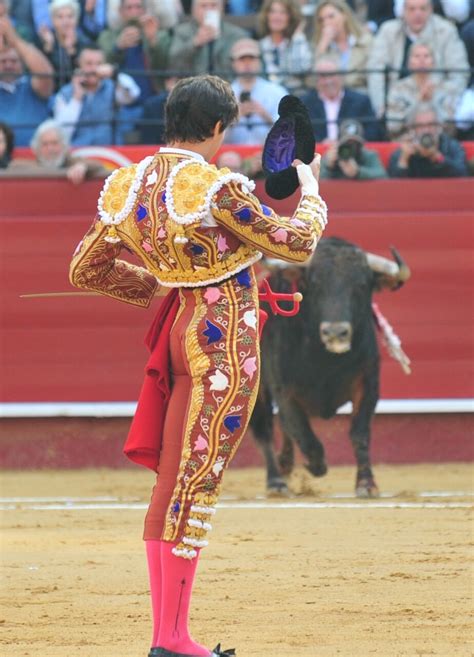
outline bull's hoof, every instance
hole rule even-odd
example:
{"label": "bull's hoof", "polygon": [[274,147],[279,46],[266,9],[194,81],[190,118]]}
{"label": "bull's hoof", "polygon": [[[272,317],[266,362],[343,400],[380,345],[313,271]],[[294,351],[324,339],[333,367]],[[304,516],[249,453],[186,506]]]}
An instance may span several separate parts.
{"label": "bull's hoof", "polygon": [[272,497],[276,497],[280,496],[285,497],[289,497],[290,493],[289,489],[285,481],[282,478],[277,477],[270,479],[267,483],[267,496]]}
{"label": "bull's hoof", "polygon": [[355,491],[356,497],[361,499],[378,498],[380,494],[377,486],[374,479],[362,479],[357,482]]}
{"label": "bull's hoof", "polygon": [[317,477],[321,477],[327,474],[328,468],[326,463],[323,460],[322,462],[310,463],[303,465],[313,476]]}

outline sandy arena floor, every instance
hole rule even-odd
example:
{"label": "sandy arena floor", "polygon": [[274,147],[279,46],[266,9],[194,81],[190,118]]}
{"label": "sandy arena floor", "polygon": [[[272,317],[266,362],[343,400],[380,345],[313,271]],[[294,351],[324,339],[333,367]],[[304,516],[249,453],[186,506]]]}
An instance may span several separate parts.
{"label": "sandy arena floor", "polygon": [[[292,482],[297,497],[287,500],[263,499],[264,474],[262,470],[232,470],[227,473],[221,509],[216,516],[210,546],[203,551],[193,603],[192,626],[194,637],[212,648],[219,639],[227,647],[237,647],[239,657],[473,657],[472,627],[473,580],[472,467],[462,464],[420,466],[376,467],[377,482],[385,495],[377,502],[352,499],[354,468],[333,468],[325,479],[315,480],[299,469]],[[2,473],[2,618],[1,657],[146,657],[149,646],[150,622],[147,578],[141,532],[144,509],[152,483],[152,474],[138,469],[124,471],[12,472]],[[63,497],[83,499],[64,503]]]}

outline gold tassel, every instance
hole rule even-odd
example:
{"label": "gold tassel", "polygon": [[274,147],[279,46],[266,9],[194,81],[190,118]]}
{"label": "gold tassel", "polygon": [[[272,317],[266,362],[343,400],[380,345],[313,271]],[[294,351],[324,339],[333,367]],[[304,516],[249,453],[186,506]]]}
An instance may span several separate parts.
{"label": "gold tassel", "polygon": [[112,243],[116,243],[121,241],[119,236],[118,235],[115,225],[110,225],[108,229],[107,235],[104,239],[108,242]]}

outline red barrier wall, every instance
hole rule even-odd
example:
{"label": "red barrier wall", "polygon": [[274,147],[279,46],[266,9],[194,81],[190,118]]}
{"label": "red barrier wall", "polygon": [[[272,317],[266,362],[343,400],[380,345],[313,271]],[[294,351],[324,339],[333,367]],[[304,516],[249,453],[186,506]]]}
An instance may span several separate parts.
{"label": "red barrier wall", "polygon": [[[2,285],[1,299],[2,401],[126,401],[136,399],[146,355],[142,340],[155,309],[144,311],[106,298],[80,297],[21,299],[20,294],[70,290],[67,275],[70,255],[91,221],[101,181],[91,181],[77,188],[66,181],[34,180],[5,180],[1,182],[0,254]],[[398,293],[385,293],[377,296],[380,307],[403,341],[403,345],[413,362],[413,374],[406,377],[396,362],[384,356],[382,375],[382,398],[464,398],[473,396],[472,268],[472,181],[468,179],[434,181],[323,182],[322,191],[330,209],[330,223],[326,233],[351,239],[366,249],[388,256],[390,243],[396,246],[412,268],[413,278]],[[292,210],[294,199],[275,205],[283,212]]]}

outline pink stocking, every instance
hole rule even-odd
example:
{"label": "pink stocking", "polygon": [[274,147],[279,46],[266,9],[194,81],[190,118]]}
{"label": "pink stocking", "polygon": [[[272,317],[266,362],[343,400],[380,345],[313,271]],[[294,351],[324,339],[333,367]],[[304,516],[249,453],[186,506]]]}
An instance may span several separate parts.
{"label": "pink stocking", "polygon": [[161,609],[162,582],[161,563],[161,542],[156,540],[145,540],[148,566],[151,597],[153,621],[153,633],[151,647],[158,646],[158,641],[160,625]]}
{"label": "pink stocking", "polygon": [[198,555],[191,560],[175,556],[172,551],[176,544],[160,540],[161,549],[162,582],[161,615],[158,642],[153,644],[171,651],[195,657],[210,657],[210,651],[204,647],[194,642],[188,632],[188,618],[193,584],[199,556],[199,549],[197,549]]}

